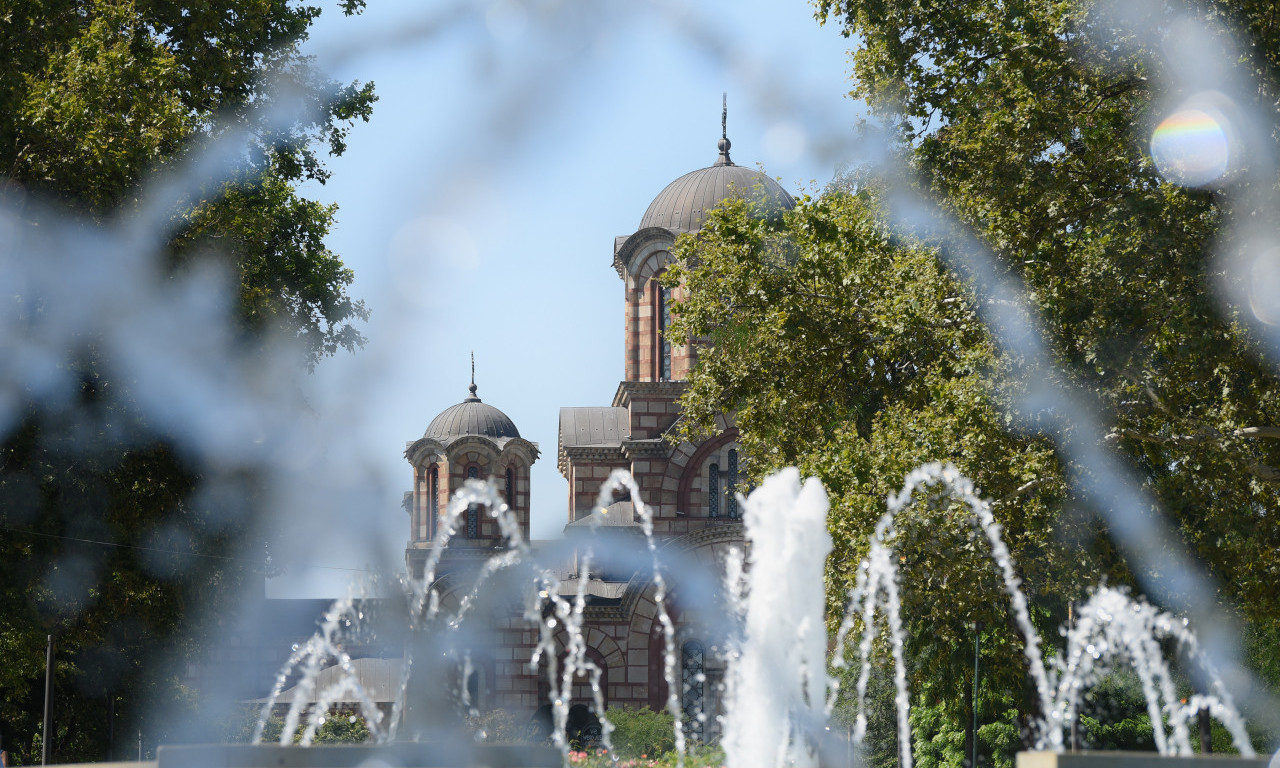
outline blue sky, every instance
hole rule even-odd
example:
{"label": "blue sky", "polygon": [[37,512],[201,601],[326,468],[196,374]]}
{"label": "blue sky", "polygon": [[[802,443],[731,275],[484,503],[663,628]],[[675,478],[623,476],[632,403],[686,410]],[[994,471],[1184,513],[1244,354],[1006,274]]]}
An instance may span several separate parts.
{"label": "blue sky", "polygon": [[[834,26],[820,27],[802,0],[698,3],[510,2],[447,4],[372,0],[363,15],[349,19],[327,7],[307,47],[334,79],[374,81],[379,97],[372,120],[351,130],[347,154],[331,162],[332,180],[305,193],[340,207],[329,244],[357,274],[352,292],[372,310],[365,350],[326,361],[316,373],[316,411],[357,425],[343,451],[375,480],[375,509],[352,509],[350,522],[384,542],[388,557],[400,557],[409,527],[398,502],[412,479],[402,453],[438,412],[464,398],[474,349],[480,398],[506,412],[542,452],[533,474],[533,536],[555,537],[566,520],[567,484],[554,467],[559,407],[609,404],[622,374],[622,284],[611,266],[613,237],[633,232],[650,201],[673,179],[715,161],[723,91],[729,94],[728,130],[735,163],[762,167],[794,194],[819,187],[831,179],[864,109],[848,97],[848,43]],[[362,557],[328,547],[314,562],[353,566]],[[331,580],[309,575],[304,593],[334,591]]]}

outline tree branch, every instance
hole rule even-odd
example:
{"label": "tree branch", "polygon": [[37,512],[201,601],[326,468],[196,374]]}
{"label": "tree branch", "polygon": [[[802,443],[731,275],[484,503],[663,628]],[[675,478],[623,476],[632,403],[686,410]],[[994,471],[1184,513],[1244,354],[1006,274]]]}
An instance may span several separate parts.
{"label": "tree branch", "polygon": [[[1255,439],[1280,440],[1280,427],[1268,426],[1255,426],[1236,429],[1225,434],[1215,429],[1192,435],[1181,435],[1159,436],[1141,432],[1126,430],[1118,430],[1105,436],[1103,442],[1114,443],[1122,439],[1130,439],[1160,445],[1175,445],[1192,446],[1210,442],[1222,442],[1232,438],[1241,439]],[[1280,483],[1280,468],[1254,462],[1249,468],[1251,474],[1262,481],[1270,483]]]}
{"label": "tree branch", "polygon": [[1197,445],[1211,441],[1221,441],[1231,438],[1280,440],[1280,427],[1270,426],[1254,426],[1241,428],[1225,433],[1215,429],[1206,430],[1195,434],[1162,436],[1130,430],[1117,430],[1103,437],[1105,442],[1113,443],[1121,439],[1130,439],[1157,444],[1184,445]]}
{"label": "tree branch", "polygon": [[1250,472],[1256,477],[1264,482],[1275,483],[1280,483],[1280,469],[1267,465],[1259,464],[1255,464],[1250,467]]}
{"label": "tree branch", "polygon": [[1029,481],[1016,488],[1013,492],[998,500],[995,504],[1004,505],[1010,503],[1049,482],[1053,478],[1041,477]]}

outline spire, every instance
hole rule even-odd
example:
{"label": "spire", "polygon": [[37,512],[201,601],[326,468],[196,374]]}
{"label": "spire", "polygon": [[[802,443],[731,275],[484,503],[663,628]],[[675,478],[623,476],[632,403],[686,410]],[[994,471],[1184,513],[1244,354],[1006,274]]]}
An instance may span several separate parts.
{"label": "spire", "polygon": [[471,353],[471,382],[469,388],[470,396],[463,402],[471,402],[469,401],[479,402],[480,400],[477,395],[477,387],[475,381],[475,371],[474,350]]}
{"label": "spire", "polygon": [[731,144],[727,137],[727,93],[722,93],[722,138],[718,141],[719,156],[714,166],[730,166],[734,165],[730,158],[729,152]]}

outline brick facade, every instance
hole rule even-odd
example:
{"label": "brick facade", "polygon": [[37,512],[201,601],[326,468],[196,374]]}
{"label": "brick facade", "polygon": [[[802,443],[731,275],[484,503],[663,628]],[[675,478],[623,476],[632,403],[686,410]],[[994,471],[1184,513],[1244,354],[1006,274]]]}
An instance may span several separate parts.
{"label": "brick facade", "polygon": [[[641,499],[651,509],[654,535],[663,554],[704,570],[707,578],[720,578],[728,550],[744,546],[736,494],[746,491],[738,465],[737,430],[727,416],[717,420],[718,435],[696,444],[674,440],[687,378],[696,358],[695,344],[665,337],[666,301],[681,301],[682,287],[662,288],[659,279],[672,262],[670,250],[682,229],[670,222],[694,222],[723,198],[687,200],[685,190],[706,190],[690,179],[701,173],[724,188],[751,189],[756,176],[775,187],[777,201],[789,208],[791,198],[764,175],[732,165],[724,141],[717,165],[682,177],[655,199],[636,233],[614,239],[613,264],[623,284],[623,375],[610,406],[562,409],[556,464],[568,482],[567,534],[602,535],[583,525],[607,519],[616,542],[645,547],[632,516],[635,505],[616,495],[608,516],[597,507],[601,486],[615,469],[626,469],[636,481]],[[601,685],[607,706],[666,706],[667,690],[663,677],[665,640],[655,601],[655,586],[640,568],[633,577],[602,574],[619,596],[587,602],[582,629],[589,656],[602,670]],[[447,439],[425,437],[409,445],[406,456],[414,469],[410,539],[406,558],[411,574],[419,576],[434,533],[432,524],[469,474],[493,478],[502,491],[508,468],[513,472],[511,504],[527,537],[530,503],[527,472],[538,455],[537,446],[518,437],[494,437],[508,427],[485,426],[492,434],[449,435]],[[546,703],[550,688],[544,670],[529,669],[539,627],[520,616],[509,615],[493,629],[488,649],[471,660],[480,677],[480,709],[502,708],[524,716]],[[682,607],[681,583],[672,579],[668,607],[675,625],[674,649],[678,657],[683,647],[705,648],[705,711],[711,724],[720,706],[716,684],[724,674],[722,661],[699,606]],[[480,568],[483,551],[499,543],[495,525],[485,519],[474,538],[459,530],[444,553],[437,589],[446,601],[456,601],[463,574]],[[573,700],[589,704],[590,690],[586,678],[574,681]],[[577,555],[565,578],[576,578]],[[687,205],[696,205],[697,219],[689,219]],[[712,738],[715,725],[708,724],[702,737]],[[668,201],[680,209],[656,211]],[[724,187],[725,174],[738,181]]]}

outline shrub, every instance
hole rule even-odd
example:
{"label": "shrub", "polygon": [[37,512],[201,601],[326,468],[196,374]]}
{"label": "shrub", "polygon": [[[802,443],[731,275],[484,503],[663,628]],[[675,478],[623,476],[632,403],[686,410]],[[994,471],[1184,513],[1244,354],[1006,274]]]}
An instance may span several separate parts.
{"label": "shrub", "polygon": [[656,711],[645,708],[624,708],[620,707],[607,709],[606,718],[615,727],[610,737],[615,750],[621,756],[637,758],[644,754],[651,759],[675,749],[673,717],[666,711]]}
{"label": "shrub", "polygon": [[465,726],[475,741],[496,744],[508,744],[523,743],[527,741],[527,724],[519,721],[509,712],[503,709],[494,709],[479,715],[468,716],[465,721]]}

